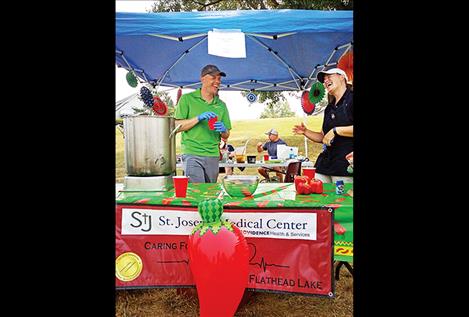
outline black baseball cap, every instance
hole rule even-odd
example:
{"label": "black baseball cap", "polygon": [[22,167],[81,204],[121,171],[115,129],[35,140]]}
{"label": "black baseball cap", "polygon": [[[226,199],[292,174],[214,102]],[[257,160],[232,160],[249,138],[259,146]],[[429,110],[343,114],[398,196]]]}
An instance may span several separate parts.
{"label": "black baseball cap", "polygon": [[224,72],[220,71],[218,67],[214,65],[207,65],[203,67],[201,71],[201,77],[202,77],[208,74],[213,75],[218,75],[218,74],[223,77],[227,76],[226,75]]}

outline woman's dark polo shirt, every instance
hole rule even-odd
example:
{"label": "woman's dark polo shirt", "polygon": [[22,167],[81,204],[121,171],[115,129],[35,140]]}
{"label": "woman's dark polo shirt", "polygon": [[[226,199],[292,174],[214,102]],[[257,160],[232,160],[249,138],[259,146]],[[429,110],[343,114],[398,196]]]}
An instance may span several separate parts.
{"label": "woman's dark polo shirt", "polygon": [[[331,145],[329,146],[319,155],[315,165],[317,172],[325,175],[336,176],[351,176],[347,171],[348,163],[344,156],[353,151],[353,137],[347,137],[336,135],[335,136]],[[347,126],[353,125],[353,92],[349,89],[347,89],[342,97],[336,105],[329,103],[325,109],[322,130],[325,134],[334,127]]]}

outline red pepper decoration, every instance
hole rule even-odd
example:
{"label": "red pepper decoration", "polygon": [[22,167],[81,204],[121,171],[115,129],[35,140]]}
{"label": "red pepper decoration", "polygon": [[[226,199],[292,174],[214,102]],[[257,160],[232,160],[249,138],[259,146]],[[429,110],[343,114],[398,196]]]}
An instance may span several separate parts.
{"label": "red pepper decoration", "polygon": [[312,194],[310,193],[322,194],[323,192],[323,183],[321,180],[317,179],[311,179],[307,176],[295,176],[294,178],[295,188],[297,193],[300,194]]}
{"label": "red pepper decoration", "polygon": [[322,194],[323,192],[323,182],[321,180],[317,179],[312,179],[310,183],[313,189],[312,193]]}
{"label": "red pepper decoration", "polygon": [[336,222],[334,222],[334,230],[338,235],[342,235],[345,234],[346,230],[340,223]]}
{"label": "red pepper decoration", "polygon": [[248,272],[249,249],[246,241],[240,229],[231,223],[220,219],[223,212],[223,205],[220,199],[207,199],[199,202],[198,209],[203,221],[195,227],[188,240],[188,251],[191,269],[197,289],[200,309],[200,317],[233,317],[244,293],[248,278]]}
{"label": "red pepper decoration", "polygon": [[[294,178],[294,182],[296,191],[300,194],[303,194],[304,190],[304,186],[302,185],[300,187],[300,183],[301,184],[307,183],[310,182],[310,178],[307,176],[300,176],[296,175]],[[302,192],[299,191],[301,190]]]}

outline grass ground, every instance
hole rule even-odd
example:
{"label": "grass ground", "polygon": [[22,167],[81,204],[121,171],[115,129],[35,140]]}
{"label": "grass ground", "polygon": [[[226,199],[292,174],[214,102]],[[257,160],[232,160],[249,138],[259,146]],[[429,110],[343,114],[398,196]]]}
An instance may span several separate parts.
{"label": "grass ground", "polygon": [[[240,306],[235,316],[240,317],[301,317],[305,316],[326,317],[348,317],[353,316],[353,278],[348,271],[342,268],[340,279],[336,284],[336,297],[332,299],[314,296],[292,295],[254,292],[244,305]],[[165,317],[198,317],[198,297],[180,294],[174,289],[147,289],[145,290],[122,290],[116,291],[116,317],[148,317],[152,316]],[[243,146],[249,138],[247,154],[257,154],[255,147],[257,142],[268,140],[264,133],[271,128],[278,129],[281,138],[291,146],[299,146],[299,154],[305,155],[304,138],[300,136],[295,136],[291,131],[293,125],[302,122],[304,118],[279,118],[277,119],[263,119],[239,121],[232,122],[233,127],[229,142],[235,146]],[[125,175],[124,150],[124,141],[121,133],[116,129],[116,182],[122,182]],[[320,131],[322,123],[322,116],[310,116],[305,119],[305,124],[314,131]],[[308,156],[313,162],[322,149],[321,145],[308,141]],[[243,173],[257,173],[256,169],[246,168]],[[179,133],[176,142],[178,155],[180,150],[180,138]],[[235,169],[234,174],[241,174],[239,170]]]}
{"label": "grass ground", "polygon": [[[336,283],[336,297],[331,299],[322,297],[286,294],[277,294],[262,292],[251,292],[252,296],[242,305],[238,309],[234,317],[305,317],[309,316],[322,317],[353,317],[353,279],[348,271],[343,270],[339,279]],[[175,289],[148,289],[146,290],[122,290],[116,291],[116,317],[148,317],[152,316],[165,317],[198,317],[198,297],[178,293]]]}

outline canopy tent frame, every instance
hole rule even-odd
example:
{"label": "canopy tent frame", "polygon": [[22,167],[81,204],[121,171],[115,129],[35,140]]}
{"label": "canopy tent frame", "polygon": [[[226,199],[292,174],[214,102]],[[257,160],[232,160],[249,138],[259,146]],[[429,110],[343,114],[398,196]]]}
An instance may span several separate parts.
{"label": "canopy tent frame", "polygon": [[176,61],[176,62],[171,65],[170,66],[164,73],[164,74],[160,80],[155,84],[153,85],[154,87],[157,86],[157,91],[161,84],[171,69],[175,67],[177,63],[190,53],[190,51],[197,47],[207,39],[207,37],[205,37],[185,51],[184,52]]}
{"label": "canopy tent frame", "polygon": [[[353,47],[353,42],[351,42],[335,47],[328,57],[325,63],[316,65],[311,74],[306,78],[302,77],[278,55],[278,52],[273,51],[273,49],[256,39],[252,38],[255,42],[269,51],[290,73],[293,80],[279,83],[260,81],[262,80],[253,79],[227,85],[223,84],[220,86],[220,90],[227,88],[238,88],[242,91],[264,91],[269,88],[274,87],[279,87],[291,90],[304,91],[317,80],[317,75],[319,72],[327,67],[337,65],[337,62],[330,62],[331,60],[338,51],[345,48],[341,55],[342,56],[348,52]],[[163,85],[162,84],[168,73],[186,56],[195,48],[208,39],[205,33],[205,37],[188,49],[182,53],[180,57],[166,70],[161,78],[155,82],[156,81],[149,81],[146,76],[144,70],[133,68],[127,60],[123,51],[117,49],[115,54],[121,56],[126,63],[129,70],[134,72],[140,83],[145,82],[151,84],[157,91],[161,86],[174,87],[171,89],[182,88],[187,88],[201,84],[198,82],[186,85],[175,85],[167,83]],[[249,88],[237,87],[246,83],[258,83],[266,85],[258,88]],[[292,82],[295,83],[297,89],[292,89],[293,87],[284,85]],[[160,37],[179,41],[177,37],[160,36]],[[137,72],[143,76],[143,82]],[[203,36],[199,34],[197,36],[193,36],[193,38]],[[273,39],[275,35],[268,37]],[[185,37],[190,38],[191,36]]]}
{"label": "canopy tent frame", "polygon": [[[186,88],[200,85],[199,77],[197,73],[203,65],[213,63],[230,75],[219,88],[222,90],[261,91],[302,91],[309,88],[316,79],[317,72],[328,66],[336,65],[338,57],[348,51],[353,40],[353,11],[329,11],[280,9],[282,10],[242,10],[144,13],[116,12],[116,64],[134,73],[140,82],[144,82],[157,89],[161,87]],[[247,56],[242,58],[228,58],[207,53],[209,33],[216,30],[236,30],[242,32],[246,39]]]}
{"label": "canopy tent frame", "polygon": [[[330,63],[330,61],[339,49],[346,48],[342,54],[341,53],[341,57],[345,55],[351,48],[353,46],[353,42],[351,42],[340,46],[338,46],[332,51],[327,60],[324,64],[320,65],[316,65],[313,71],[308,78],[307,82],[306,82],[305,86],[306,88],[311,80],[311,84],[312,84],[317,81],[317,74],[322,70],[329,66],[333,66],[338,64],[335,62]],[[320,71],[318,69],[321,67]],[[316,75],[313,77],[314,73]],[[312,81],[314,78],[314,82]]]}

